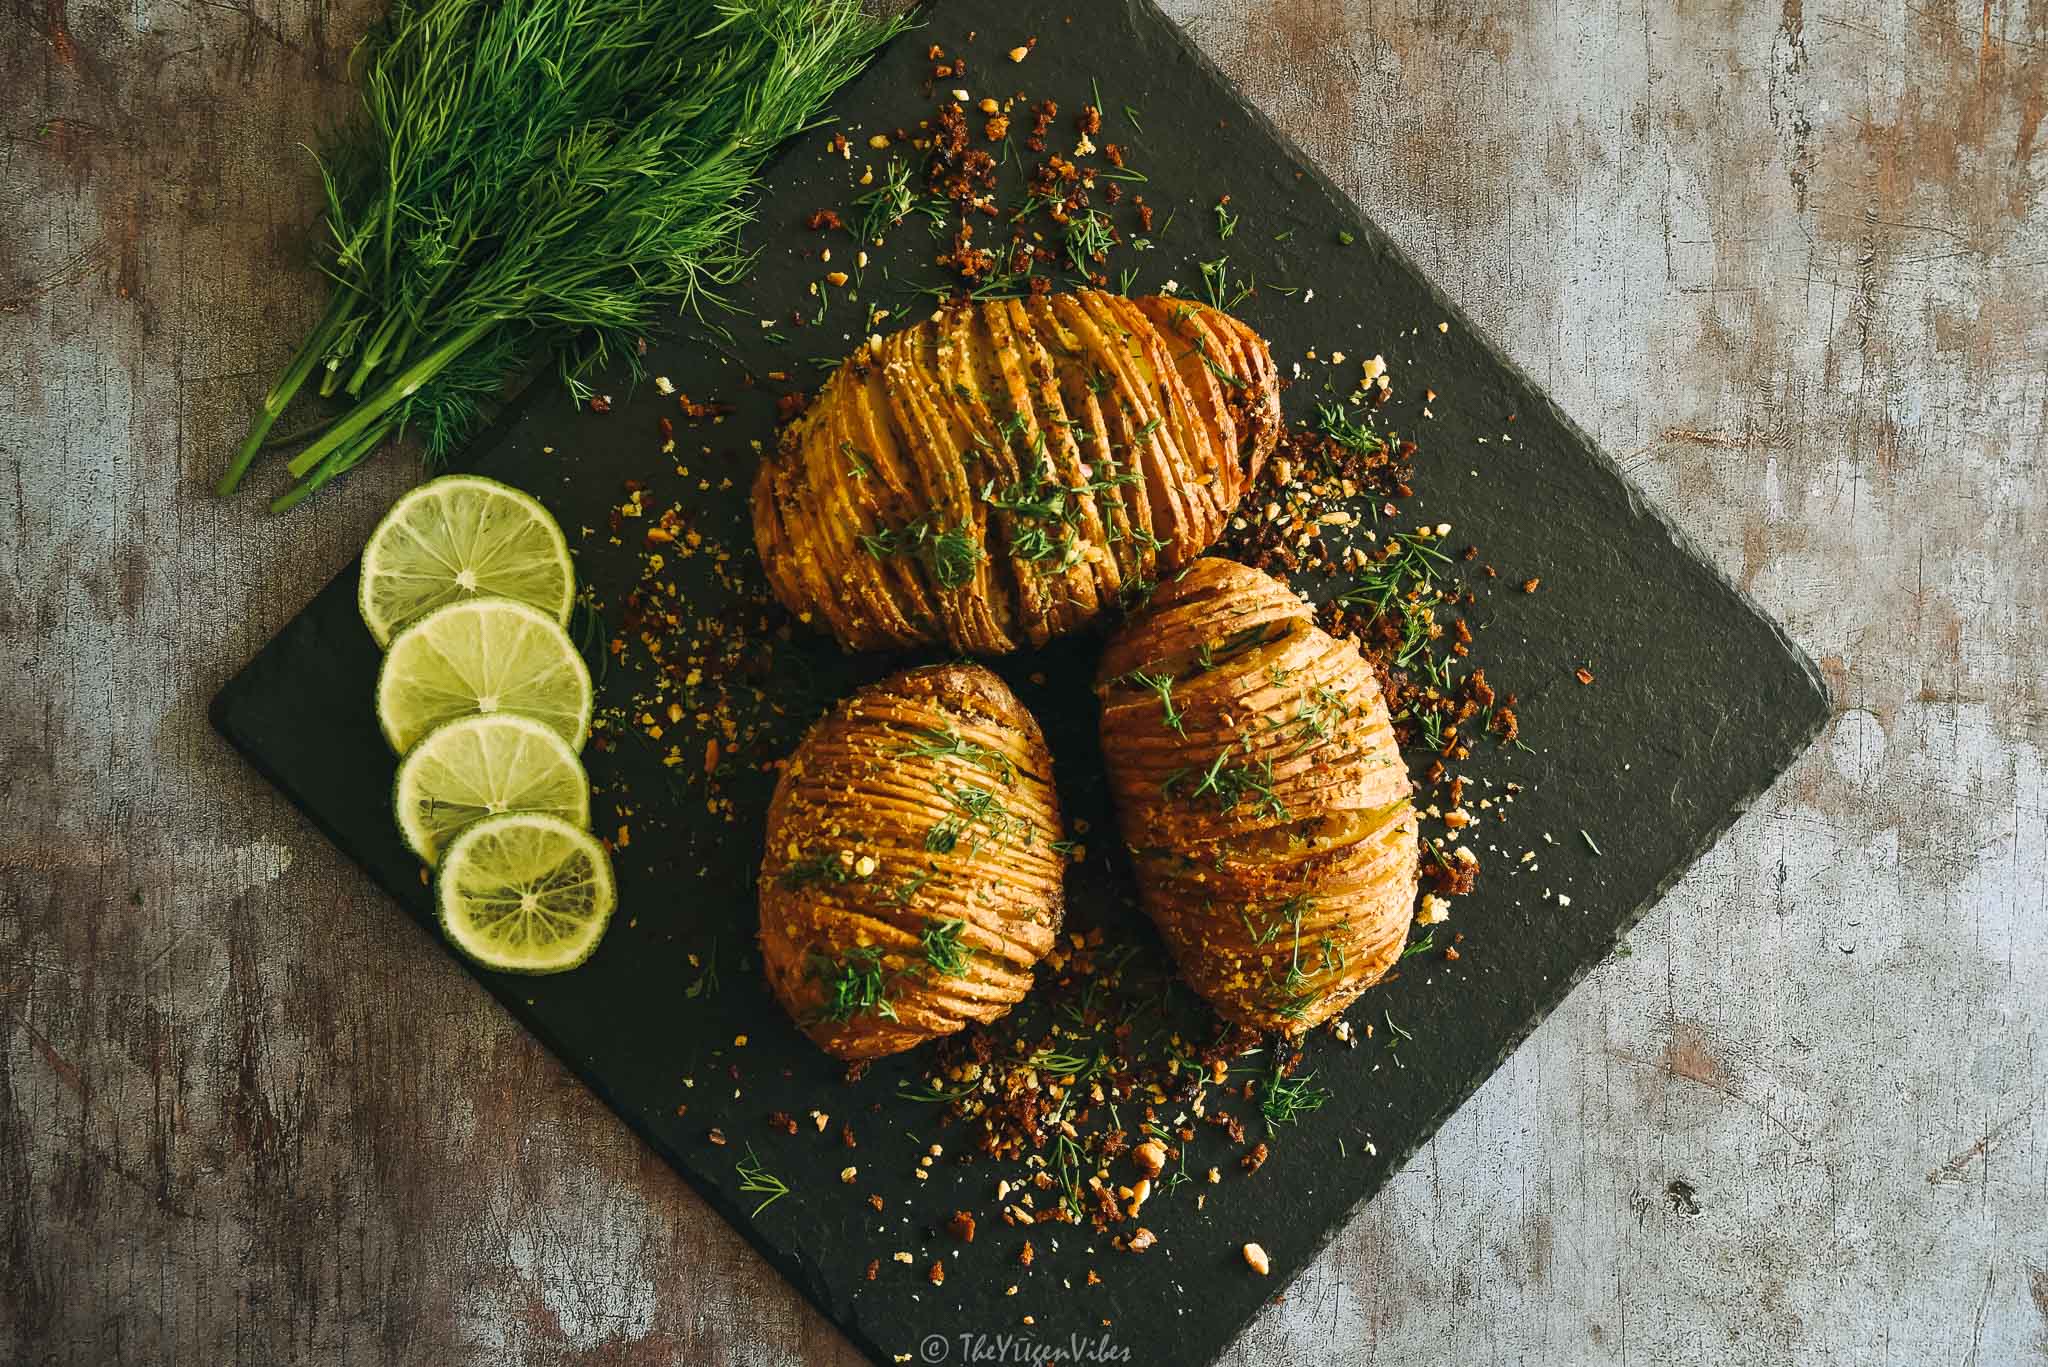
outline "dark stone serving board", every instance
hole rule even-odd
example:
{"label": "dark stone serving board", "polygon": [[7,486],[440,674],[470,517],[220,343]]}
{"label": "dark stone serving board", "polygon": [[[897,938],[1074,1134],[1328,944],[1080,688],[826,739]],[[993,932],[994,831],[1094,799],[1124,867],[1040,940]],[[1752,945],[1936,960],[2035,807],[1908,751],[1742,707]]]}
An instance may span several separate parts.
{"label": "dark stone serving board", "polygon": [[[838,102],[853,158],[827,157],[823,131],[802,137],[772,167],[763,201],[759,267],[739,292],[729,340],[688,329],[649,348],[647,372],[736,407],[719,425],[682,423],[674,400],[617,376],[609,414],[576,413],[549,379],[534,384],[474,449],[473,467],[536,492],[556,510],[600,599],[615,605],[638,573],[638,554],[605,530],[625,479],[645,481],[652,510],[680,500],[701,532],[738,550],[730,573],[757,578],[744,511],[753,440],[771,440],[774,392],[816,383],[809,357],[844,355],[861,331],[858,307],[840,299],[816,328],[791,322],[826,267],[804,255],[828,240],[841,267],[856,248],[800,227],[813,208],[847,208],[873,131],[912,126],[930,113],[928,45],[970,54],[965,89],[1060,102],[1050,150],[1073,150],[1071,118],[1099,80],[1108,127],[1150,181],[1129,186],[1158,210],[1157,250],[1115,258],[1140,268],[1134,291],[1200,287],[1198,263],[1228,252],[1233,275],[1268,285],[1237,310],[1270,339],[1283,371],[1304,364],[1287,406],[1304,417],[1328,368],[1306,356],[1344,351],[1347,388],[1362,358],[1383,351],[1398,382],[1384,419],[1422,443],[1406,524],[1447,520],[1501,570],[1474,612],[1490,680],[1521,695],[1528,750],[1480,746],[1463,773],[1526,786],[1507,823],[1475,834],[1489,869],[1446,929],[1464,932],[1459,961],[1419,956],[1352,1010],[1360,1023],[1390,1014],[1410,1036],[1393,1056],[1388,1030],[1350,1050],[1318,1036],[1309,1057],[1334,1099],[1276,1137],[1265,1169],[1245,1178],[1221,1136],[1204,1126],[1187,1165],[1229,1174],[1155,1199],[1145,1210],[1160,1246],[1139,1258],[1075,1226],[1039,1226],[1034,1267],[1017,1266],[1021,1232],[995,1220],[995,1169],[938,1161],[926,1182],[911,1177],[924,1145],[949,1139],[932,1108],[897,1096],[920,1057],[881,1063],[855,1084],[797,1034],[768,996],[754,958],[752,881],[770,776],[753,753],[726,780],[731,820],[706,809],[699,736],[679,770],[661,769],[651,745],[590,752],[601,831],[616,828],[616,786],[632,789],[634,841],[618,855],[622,906],[600,951],[581,971],[549,979],[477,977],[878,1363],[929,1352],[929,1335],[962,1361],[961,1334],[1020,1335],[1046,1347],[1104,1335],[1136,1363],[1213,1360],[1817,733],[1828,709],[1815,669],[1433,285],[1144,0],[1024,11],[1001,0],[953,0],[883,55]],[[371,714],[377,650],[356,616],[351,566],[220,692],[212,711],[218,729],[425,926],[431,898],[389,818],[392,761]],[[1067,809],[1111,845],[1087,684],[1097,643],[1083,638],[999,666],[1048,725]],[[847,656],[801,633],[778,649],[784,748],[826,701],[901,661]],[[1070,877],[1070,926],[1103,928],[1163,963],[1119,860],[1104,848]],[[903,278],[931,270],[932,240],[910,225],[876,255],[898,278],[879,297],[900,306]],[[758,1214],[734,1169],[749,1147],[793,1190]],[[700,604],[733,596],[701,558],[675,564]],[[767,1112],[831,1113],[828,1132],[771,1133]],[[655,451],[658,416],[674,416],[684,480]],[[958,1207],[981,1214],[981,1237],[961,1246],[942,1226]],[[616,665],[600,687],[600,708],[623,705],[632,679]],[[1250,1239],[1270,1251],[1274,1277],[1251,1276],[1238,1251]],[[719,988],[691,993],[694,956],[719,968]],[[1240,226],[1222,242],[1212,206],[1226,192]],[[1003,54],[1034,33],[1041,41],[1021,66]],[[857,1151],[839,1146],[842,1119],[859,1131]],[[1598,683],[1582,687],[1572,670],[1590,660]],[[1445,395],[1423,419],[1425,387]],[[943,1256],[943,1287],[925,1274]]]}

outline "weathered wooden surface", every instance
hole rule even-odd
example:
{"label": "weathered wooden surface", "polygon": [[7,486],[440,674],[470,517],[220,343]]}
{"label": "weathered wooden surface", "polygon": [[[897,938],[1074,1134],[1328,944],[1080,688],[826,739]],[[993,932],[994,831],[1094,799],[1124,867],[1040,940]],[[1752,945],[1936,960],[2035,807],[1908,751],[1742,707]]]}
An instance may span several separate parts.
{"label": "weathered wooden surface", "polygon": [[[1176,17],[1827,666],[1840,709],[1825,738],[1445,1130],[1240,1346],[1241,1362],[2013,1362],[2048,1358],[2048,469],[2048,4],[1539,5],[1173,0]],[[0,697],[0,1357],[12,1362],[852,1362],[849,1349],[205,728],[205,699],[348,555],[411,472],[388,461],[289,521],[205,489],[313,304],[297,247],[313,184],[296,146],[342,98],[341,67],[373,1],[8,0],[0,48],[0,485],[6,536],[0,624],[14,680]]]}

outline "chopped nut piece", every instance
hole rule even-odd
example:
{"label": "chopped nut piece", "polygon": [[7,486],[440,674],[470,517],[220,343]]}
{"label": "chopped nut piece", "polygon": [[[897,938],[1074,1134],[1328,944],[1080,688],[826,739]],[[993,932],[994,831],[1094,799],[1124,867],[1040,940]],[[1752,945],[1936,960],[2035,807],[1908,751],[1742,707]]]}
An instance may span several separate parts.
{"label": "chopped nut piece", "polygon": [[964,1242],[972,1243],[975,1236],[976,1222],[972,1213],[965,1210],[957,1210],[948,1224],[950,1231]]}
{"label": "chopped nut piece", "polygon": [[1031,49],[1027,46],[1016,46],[1009,51],[1008,56],[1013,63],[1020,63],[1026,59]]}
{"label": "chopped nut piece", "polygon": [[1126,1247],[1129,1252],[1142,1254],[1156,1245],[1157,1236],[1147,1228],[1141,1226],[1129,1237]]}
{"label": "chopped nut piece", "polygon": [[1247,1264],[1257,1273],[1262,1276],[1270,1275],[1270,1260],[1265,1250],[1256,1241],[1243,1244],[1242,1253]]}
{"label": "chopped nut piece", "polygon": [[1146,1178],[1157,1177],[1163,1171],[1167,1156],[1165,1147],[1156,1140],[1149,1139],[1134,1147],[1131,1152],[1132,1162]]}

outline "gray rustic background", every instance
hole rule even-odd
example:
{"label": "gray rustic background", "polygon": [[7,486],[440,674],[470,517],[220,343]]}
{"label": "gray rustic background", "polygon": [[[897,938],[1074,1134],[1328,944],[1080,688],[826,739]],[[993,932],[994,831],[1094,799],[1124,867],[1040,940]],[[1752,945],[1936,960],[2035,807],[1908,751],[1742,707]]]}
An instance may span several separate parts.
{"label": "gray rustic background", "polygon": [[[1233,1362],[2008,1363],[2048,1360],[2048,591],[2048,2],[1782,4],[1172,0],[1192,34],[1825,666],[1837,712],[1823,739],[1449,1125],[1242,1343]],[[0,713],[0,1359],[65,1363],[853,1363],[841,1339],[206,728],[206,698],[347,558],[413,471],[389,459],[290,520],[206,489],[317,301],[298,246],[314,186],[298,147],[344,99],[344,58],[376,0],[0,0],[0,634],[10,675]]]}

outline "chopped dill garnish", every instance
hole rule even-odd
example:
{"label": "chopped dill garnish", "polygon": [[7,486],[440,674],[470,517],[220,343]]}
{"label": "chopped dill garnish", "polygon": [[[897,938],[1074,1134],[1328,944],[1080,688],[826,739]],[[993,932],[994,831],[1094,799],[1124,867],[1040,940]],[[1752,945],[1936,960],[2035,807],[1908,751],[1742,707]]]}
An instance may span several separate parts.
{"label": "chopped dill garnish", "polygon": [[887,981],[882,962],[883,950],[877,946],[857,946],[835,957],[814,951],[808,966],[808,976],[822,985],[825,999],[818,1013],[822,1020],[841,1023],[867,1011],[894,1021],[897,1015],[887,997]]}
{"label": "chopped dill garnish", "polygon": [[751,1212],[751,1218],[757,1218],[767,1207],[791,1192],[788,1185],[763,1167],[749,1144],[745,1157],[735,1162],[735,1170],[741,1179],[739,1190],[745,1194],[766,1196]]}
{"label": "chopped dill garnish", "polygon": [[684,989],[684,998],[689,999],[716,997],[720,987],[720,982],[717,958],[717,940],[714,936],[702,960],[703,966],[697,977]]}
{"label": "chopped dill garnish", "polygon": [[945,210],[936,202],[920,199],[913,190],[911,168],[892,155],[872,189],[856,198],[852,204],[861,211],[861,220],[853,235],[864,245],[879,245],[889,230],[900,225],[913,214],[923,214],[932,221],[928,226],[936,233],[945,225]]}
{"label": "chopped dill garnish", "polygon": [[974,952],[971,948],[961,945],[960,938],[967,922],[963,919],[929,921],[922,933],[921,939],[925,960],[934,971],[944,976],[957,977],[965,974]]}
{"label": "chopped dill garnish", "polygon": [[[1222,751],[1206,770],[1201,770],[1188,794],[1193,797],[1214,796],[1221,811],[1231,813],[1241,804],[1249,803],[1258,814],[1281,820],[1288,819],[1288,810],[1274,791],[1271,760],[1260,760],[1234,765],[1229,762],[1230,751]],[[1198,774],[1195,766],[1184,766],[1173,771],[1163,782],[1165,796],[1172,796]]]}
{"label": "chopped dill garnish", "polygon": [[975,1078],[959,1084],[952,1089],[944,1089],[928,1083],[918,1087],[902,1086],[897,1093],[898,1098],[920,1103],[950,1103],[961,1100],[973,1094],[981,1086],[981,1078]]}
{"label": "chopped dill garnish", "polygon": [[606,648],[607,632],[603,616],[593,603],[583,598],[578,598],[574,603],[569,629],[578,649],[596,682],[602,685],[608,673],[610,654]]}
{"label": "chopped dill garnish", "polygon": [[1427,952],[1435,947],[1434,932],[1433,927],[1420,939],[1412,942],[1405,946],[1399,957],[1403,959]]}
{"label": "chopped dill garnish", "polygon": [[1581,828],[1579,832],[1585,843],[1594,855],[1604,857],[1604,853],[1591,836],[1585,829]]}
{"label": "chopped dill garnish", "polygon": [[965,525],[948,529],[938,525],[936,513],[930,513],[900,528],[882,528],[875,532],[858,534],[856,540],[863,550],[877,559],[913,554],[924,565],[941,588],[957,589],[973,578],[976,567],[985,556],[980,544]]}
{"label": "chopped dill garnish", "polygon": [[1198,263],[1203,281],[1204,294],[1212,306],[1221,311],[1232,311],[1249,297],[1255,288],[1255,284],[1241,284],[1232,292],[1229,279],[1229,257],[1225,255],[1213,261]]}
{"label": "chopped dill garnish", "polygon": [[1330,1099],[1330,1092],[1314,1084],[1315,1072],[1299,1076],[1285,1076],[1277,1059],[1273,1072],[1261,1090],[1259,1105],[1270,1131],[1279,1126],[1294,1124],[1304,1115],[1319,1109]]}
{"label": "chopped dill garnish", "polygon": [[1316,426],[1327,437],[1348,449],[1365,454],[1372,454],[1385,449],[1385,440],[1376,430],[1358,423],[1341,403],[1328,401],[1318,402]]}
{"label": "chopped dill garnish", "polygon": [[[787,890],[796,890],[821,883],[839,885],[855,881],[858,877],[853,861],[842,858],[838,851],[818,851],[792,861],[777,878],[778,885]],[[852,840],[859,840],[860,836],[848,836]]]}
{"label": "chopped dill garnish", "polygon": [[[1284,623],[1253,625],[1232,633],[1216,642],[1204,641],[1197,646],[1195,656],[1198,672],[1206,672],[1244,652],[1285,635],[1289,629]],[[1270,634],[1274,627],[1278,628],[1279,636]]]}
{"label": "chopped dill garnish", "polygon": [[862,452],[849,441],[841,441],[839,449],[840,453],[848,462],[847,474],[850,478],[863,479],[873,473]]}
{"label": "chopped dill garnish", "polygon": [[893,905],[908,905],[936,873],[936,866],[928,864],[925,869],[906,877],[901,883],[887,889],[883,895]]}
{"label": "chopped dill garnish", "polygon": [[1172,692],[1175,682],[1174,676],[1168,673],[1150,674],[1141,669],[1131,671],[1124,679],[1130,683],[1156,694],[1161,701],[1163,712],[1163,726],[1185,737],[1185,714],[1174,702]]}
{"label": "chopped dill garnish", "polygon": [[1313,900],[1305,894],[1295,894],[1270,908],[1263,914],[1264,924],[1262,928],[1254,928],[1248,912],[1240,912],[1241,917],[1256,946],[1263,946],[1275,939],[1284,925],[1293,923],[1297,944],[1299,937],[1299,923],[1301,915],[1313,905]]}
{"label": "chopped dill garnish", "polygon": [[[999,840],[1010,834],[1021,834],[1028,845],[1032,828],[1026,819],[1008,810],[992,792],[972,785],[959,785],[939,789],[952,809],[927,832],[924,844],[927,850],[936,853],[952,853],[957,847],[961,837],[977,824],[986,828],[991,839]],[[970,846],[971,850],[979,850],[981,837],[977,835]]]}
{"label": "chopped dill garnish", "polygon": [[1238,215],[1231,214],[1225,204],[1219,203],[1214,206],[1219,238],[1223,240],[1231,239],[1238,227],[1240,220]]}
{"label": "chopped dill garnish", "polygon": [[911,740],[892,748],[888,753],[896,757],[936,758],[945,757],[959,758],[993,773],[1007,786],[1013,785],[1016,774],[1015,766],[1008,757],[993,749],[965,738],[952,728],[915,727],[910,730]]}
{"label": "chopped dill garnish", "polygon": [[1073,1084],[1088,1080],[1105,1064],[1105,1057],[1099,1049],[1086,1056],[1043,1049],[1031,1057],[1030,1066],[1040,1072]]}
{"label": "chopped dill garnish", "polygon": [[1095,265],[1104,258],[1115,243],[1114,229],[1107,215],[1095,209],[1088,209],[1070,218],[1063,231],[1063,240],[1069,263],[1076,272],[1092,279]]}
{"label": "chopped dill garnish", "polygon": [[[1340,605],[1349,608],[1365,608],[1380,616],[1388,615],[1403,596],[1434,585],[1440,573],[1439,567],[1451,564],[1449,556],[1418,539],[1397,540],[1388,538],[1386,555],[1370,560],[1358,573],[1352,585],[1337,598]],[[1404,649],[1397,657],[1396,664],[1404,668],[1413,659],[1413,647],[1404,642]]]}
{"label": "chopped dill garnish", "polygon": [[1115,472],[1071,488],[1058,480],[1044,449],[1045,439],[1041,432],[1032,443],[1037,458],[1026,477],[999,490],[992,479],[981,488],[981,499],[992,507],[1011,513],[1018,523],[1012,530],[1010,554],[1029,563],[1053,560],[1065,565],[1079,556],[1078,534],[1086,519],[1090,501],[1119,487],[1138,483],[1138,474]]}
{"label": "chopped dill garnish", "polygon": [[1405,1068],[1399,1057],[1398,1050],[1401,1040],[1413,1040],[1414,1036],[1408,1031],[1398,1026],[1392,1019],[1390,1011],[1383,1011],[1383,1017],[1389,1029],[1389,1034],[1386,1046],[1397,1066]]}

